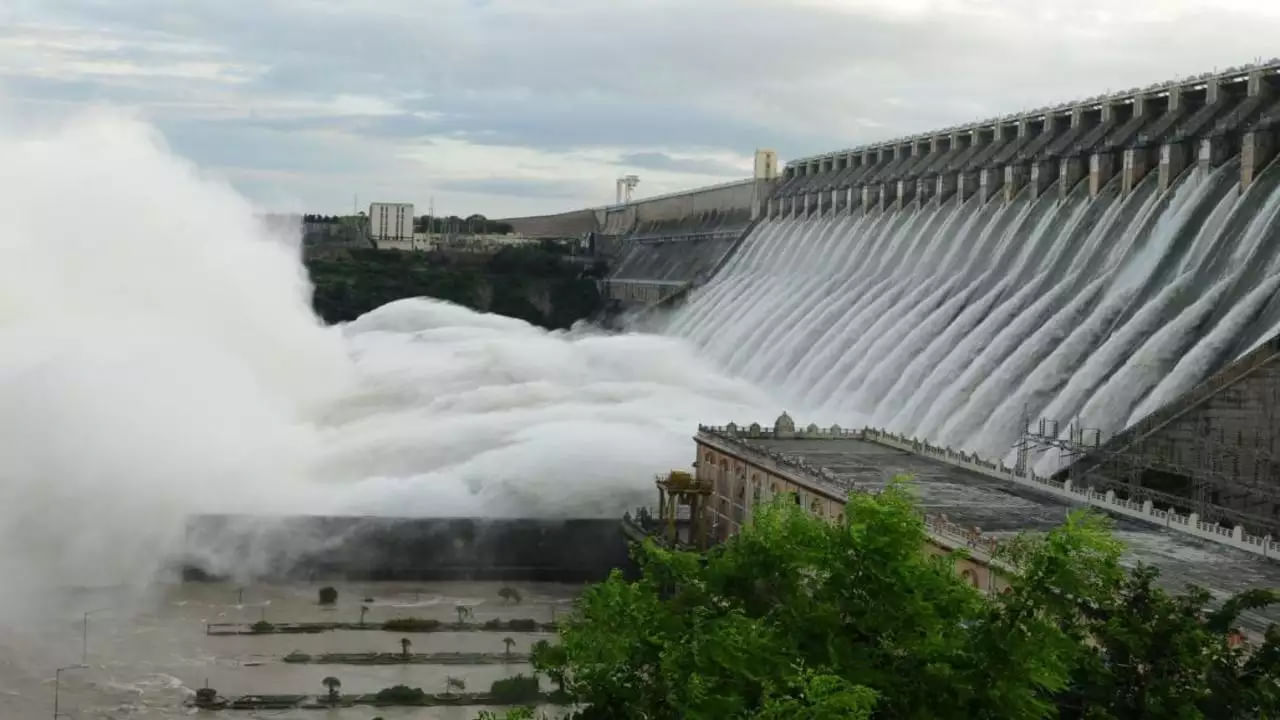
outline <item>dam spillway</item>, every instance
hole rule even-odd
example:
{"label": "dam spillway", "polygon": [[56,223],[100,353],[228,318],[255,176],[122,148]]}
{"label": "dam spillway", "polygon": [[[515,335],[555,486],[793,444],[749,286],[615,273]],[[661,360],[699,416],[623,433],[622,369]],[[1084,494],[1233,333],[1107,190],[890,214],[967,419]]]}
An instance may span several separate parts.
{"label": "dam spillway", "polygon": [[[756,383],[820,422],[871,425],[1013,463],[1013,446],[1028,419],[1042,418],[1112,436],[1178,397],[1280,331],[1280,170],[1272,161],[1280,115],[1280,68],[1273,63],[1027,113],[868,147],[793,161],[767,204],[766,214],[717,273],[666,321],[665,332],[686,338],[731,373]],[[1041,474],[1056,471],[1060,458],[1047,454],[1031,459]]]}

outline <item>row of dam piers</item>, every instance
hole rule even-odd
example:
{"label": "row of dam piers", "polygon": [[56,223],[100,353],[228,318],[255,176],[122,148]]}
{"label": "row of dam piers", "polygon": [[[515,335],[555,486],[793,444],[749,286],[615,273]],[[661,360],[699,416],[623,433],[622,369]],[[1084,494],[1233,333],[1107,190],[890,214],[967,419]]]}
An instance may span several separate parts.
{"label": "row of dam piers", "polygon": [[1276,129],[1280,124],[1280,64],[1273,64],[1199,77],[980,122],[882,143],[800,159],[788,164],[781,184],[768,203],[768,216],[798,216],[835,209],[886,210],[917,200],[942,202],[956,194],[962,201],[977,193],[984,201],[999,193],[1008,201],[1025,188],[1035,198],[1057,180],[1057,190],[1063,197],[1079,182],[1086,181],[1093,197],[1118,175],[1121,192],[1130,192],[1150,172],[1158,173],[1160,190],[1167,190],[1192,163],[1211,168],[1238,154],[1240,187],[1246,188],[1277,152]]}

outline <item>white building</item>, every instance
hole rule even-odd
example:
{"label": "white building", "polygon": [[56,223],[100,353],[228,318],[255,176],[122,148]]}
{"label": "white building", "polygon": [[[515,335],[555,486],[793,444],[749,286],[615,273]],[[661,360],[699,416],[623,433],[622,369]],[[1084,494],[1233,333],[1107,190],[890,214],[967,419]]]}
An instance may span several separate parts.
{"label": "white building", "polygon": [[371,203],[369,212],[370,238],[381,247],[402,244],[411,246],[414,234],[414,205],[410,203]]}

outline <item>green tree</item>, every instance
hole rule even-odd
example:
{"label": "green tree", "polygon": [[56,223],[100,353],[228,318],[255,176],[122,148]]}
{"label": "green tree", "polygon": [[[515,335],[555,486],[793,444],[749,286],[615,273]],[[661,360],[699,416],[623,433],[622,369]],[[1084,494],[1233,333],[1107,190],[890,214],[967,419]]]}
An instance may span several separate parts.
{"label": "green tree", "polygon": [[852,496],[840,524],[824,522],[783,498],[760,508],[740,535],[702,556],[645,543],[637,548],[641,578],[629,582],[618,573],[584,592],[573,615],[560,624],[561,645],[534,644],[534,668],[563,683],[571,699],[587,707],[580,717],[785,718],[1020,718],[1275,717],[1280,646],[1270,638],[1252,654],[1229,646],[1227,634],[1241,611],[1271,602],[1271,593],[1255,592],[1230,600],[1217,611],[1206,611],[1208,596],[1195,591],[1172,600],[1153,587],[1149,571],[1126,572],[1120,564],[1121,549],[1104,517],[1074,512],[1060,528],[1008,542],[1000,553],[1010,589],[996,596],[983,595],[955,574],[955,558],[922,553],[927,534],[907,487],[896,482],[879,494]]}
{"label": "green tree", "polygon": [[338,595],[337,590],[331,586],[322,587],[318,592],[318,602],[322,605],[332,605],[336,603]]}
{"label": "green tree", "polygon": [[1249,648],[1232,641],[1240,637],[1236,627],[1240,613],[1276,603],[1275,592],[1261,589],[1246,591],[1212,609],[1209,592],[1192,587],[1183,595],[1173,596],[1155,585],[1159,571],[1142,565],[1134,570],[1115,591],[1080,609],[1094,648],[1074,670],[1070,688],[1057,699],[1062,718],[1223,718],[1274,717],[1280,702],[1280,636],[1271,628],[1259,646]]}
{"label": "green tree", "polygon": [[568,663],[568,657],[562,645],[550,643],[546,640],[538,640],[532,645],[531,661],[536,669],[546,674],[549,679],[556,683],[560,692],[565,693],[566,670]]}

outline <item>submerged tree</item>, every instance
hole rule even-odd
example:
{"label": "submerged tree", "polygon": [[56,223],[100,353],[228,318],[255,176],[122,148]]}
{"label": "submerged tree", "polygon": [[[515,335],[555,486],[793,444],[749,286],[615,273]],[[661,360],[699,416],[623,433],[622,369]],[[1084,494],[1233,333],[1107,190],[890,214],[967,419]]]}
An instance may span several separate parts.
{"label": "submerged tree", "polygon": [[337,590],[331,586],[322,587],[318,592],[318,601],[320,605],[332,605],[336,603],[338,595]]}
{"label": "submerged tree", "polygon": [[505,586],[498,590],[499,597],[505,602],[511,602],[517,604],[521,603],[522,599],[522,595],[515,587]]}
{"label": "submerged tree", "polygon": [[401,651],[402,657],[407,660],[409,656],[409,650],[412,644],[408,638],[400,638]]}
{"label": "submerged tree", "polygon": [[[855,494],[838,524],[826,522],[781,499],[760,508],[741,534],[703,556],[645,544],[636,550],[642,577],[631,583],[617,573],[584,593],[574,614],[560,623],[561,645],[535,644],[532,663],[585,707],[581,717],[788,718],[1040,718],[1057,716],[1098,718],[1275,716],[1280,649],[1271,638],[1251,655],[1229,645],[1228,631],[1241,610],[1272,602],[1270,593],[1246,594],[1207,614],[1200,594],[1171,598],[1151,585],[1151,571],[1126,572],[1120,565],[1121,547],[1102,516],[1073,512],[1061,528],[1008,543],[1002,558],[1015,566],[1007,593],[985,596],[956,575],[953,558],[922,553],[927,534],[907,487],[897,482],[878,495]],[[1188,659],[1175,673],[1175,656]]]}
{"label": "submerged tree", "polygon": [[365,617],[368,612],[370,608],[366,605],[361,605],[360,610],[360,618],[359,623],[362,627],[365,623]]}
{"label": "submerged tree", "polygon": [[511,648],[515,643],[514,639],[508,636],[503,638],[503,642],[505,646],[505,650],[504,655],[509,661],[511,653]]}
{"label": "submerged tree", "polygon": [[337,678],[333,676],[323,678],[322,683],[328,690],[328,701],[331,703],[337,703],[340,698],[338,690],[341,686],[341,681]]}
{"label": "submerged tree", "polygon": [[448,695],[455,691],[462,692],[466,690],[466,685],[464,679],[451,676],[447,676],[445,682],[445,694]]}

